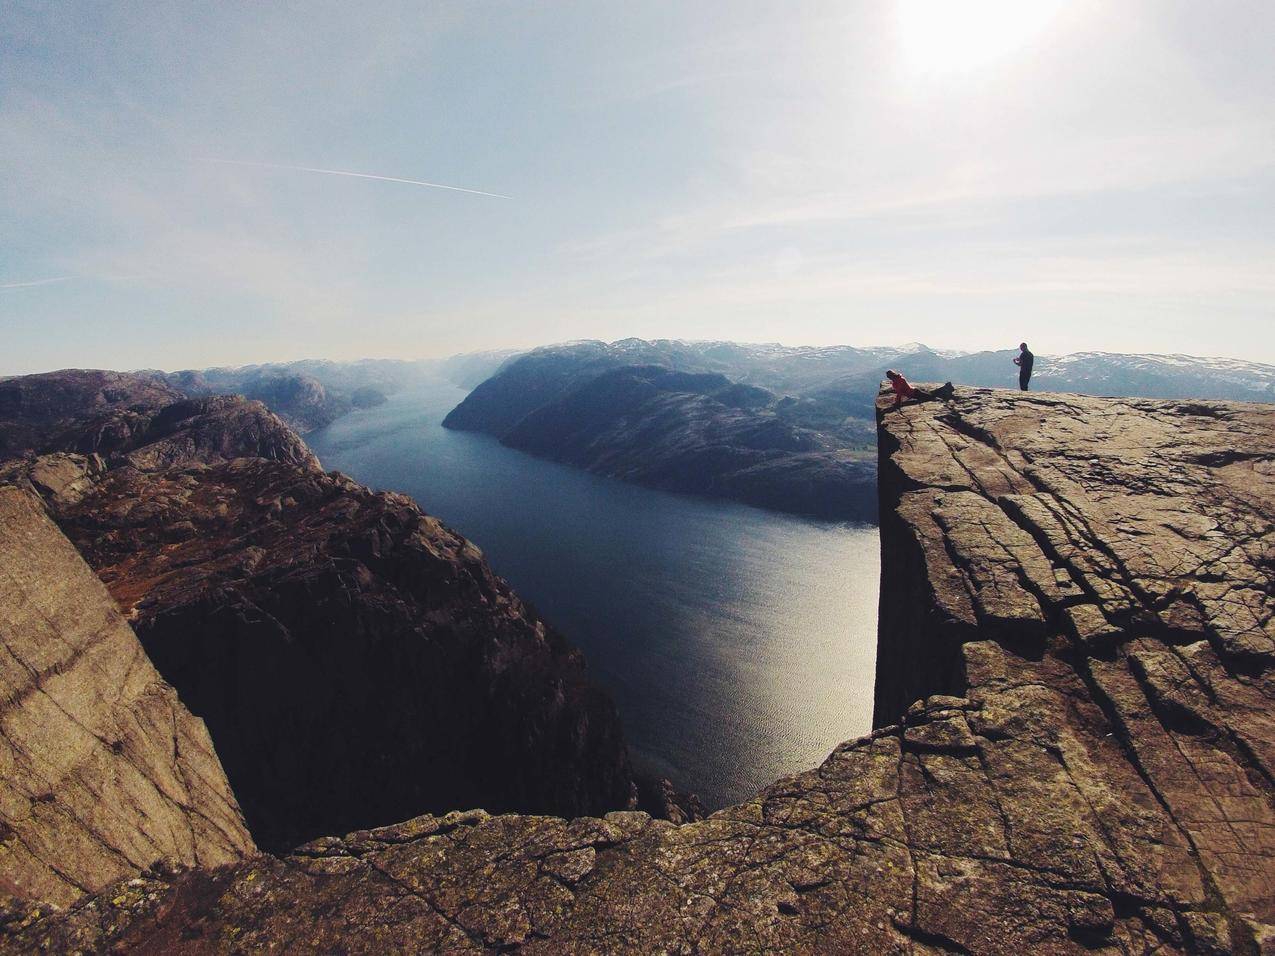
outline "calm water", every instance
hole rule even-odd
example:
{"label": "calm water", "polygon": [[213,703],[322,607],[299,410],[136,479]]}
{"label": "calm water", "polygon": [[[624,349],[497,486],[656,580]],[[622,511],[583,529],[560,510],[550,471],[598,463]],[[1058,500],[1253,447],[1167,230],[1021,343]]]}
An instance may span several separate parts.
{"label": "calm water", "polygon": [[711,808],[744,799],[782,775],[816,766],[836,744],[870,729],[879,563],[876,528],[819,523],[736,505],[656,492],[530,457],[485,436],[443,430],[440,420],[466,393],[441,383],[394,396],[386,405],[347,416],[307,439],[327,468],[340,470],[375,488],[402,491],[479,545],[497,572],[584,652],[593,678],[609,690],[620,709],[635,762],[700,795]]}

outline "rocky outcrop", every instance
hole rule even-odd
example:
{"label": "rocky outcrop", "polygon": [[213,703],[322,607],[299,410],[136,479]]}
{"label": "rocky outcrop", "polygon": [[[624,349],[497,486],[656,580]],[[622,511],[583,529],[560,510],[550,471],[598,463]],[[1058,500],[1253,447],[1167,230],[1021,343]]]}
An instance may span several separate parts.
{"label": "rocky outcrop", "polygon": [[17,488],[0,486],[0,802],[0,895],[65,905],[116,880],[134,878],[163,867],[213,867],[252,855],[255,849],[203,722],[192,716],[153,667],[102,584],[43,511],[37,498]]}
{"label": "rocky outcrop", "polygon": [[[906,702],[940,688],[982,706],[1014,691],[1022,701],[1014,722],[1037,728],[1027,740],[1048,750],[1067,738],[1102,756],[1089,772],[1065,766],[1083,798],[1123,799],[1150,823],[1154,852],[1141,842],[1117,852],[1124,873],[1159,858],[1164,876],[1172,868],[1171,910],[1212,913],[1239,949],[1275,917],[1275,812],[1272,808],[1275,724],[1268,712],[1275,697],[1275,408],[1257,405],[1096,399],[982,391],[951,402],[881,410],[882,432],[883,561],[876,721],[885,724]],[[1113,841],[1129,839],[1128,830],[1105,821]]]}
{"label": "rocky outcrop", "polygon": [[119,886],[55,916],[14,916],[7,943],[15,951],[111,947],[157,953],[177,944],[197,953],[263,949],[578,952],[1239,952],[1269,950],[1273,940],[1271,672],[1275,411],[1260,406],[1108,400],[963,390],[955,401],[881,409],[883,577],[878,731],[837,748],[821,767],[777,782],[753,800],[680,827],[630,812],[589,819],[459,813],[314,841],[288,855]]}
{"label": "rocky outcrop", "polygon": [[126,445],[135,433],[145,427],[151,413],[183,396],[159,377],[95,370],[65,370],[54,372],[0,379],[0,460],[54,451],[100,452],[107,455]]}
{"label": "rocky outcrop", "polygon": [[124,463],[142,471],[155,471],[175,466],[222,463],[240,458],[262,458],[291,464],[312,470],[320,467],[318,460],[300,438],[260,402],[244,400],[235,396],[215,396],[179,401],[166,405],[156,413],[122,456]]}
{"label": "rocky outcrop", "polygon": [[[401,496],[376,494],[340,475],[327,475],[301,439],[258,402],[216,395],[133,410],[135,428],[106,455],[62,451],[0,463],[0,482],[37,494],[106,582],[160,671],[208,726],[254,836],[264,848],[285,848],[316,836],[469,805],[566,814],[598,813],[633,805],[639,797],[615,709],[607,697],[587,683],[580,654],[527,608],[487,565],[477,549]],[[676,818],[685,808],[653,782],[641,794],[643,805]],[[99,409],[90,404],[77,419],[69,401],[60,409],[65,434],[78,434]]]}
{"label": "rocky outcrop", "polygon": [[262,403],[226,395],[188,399],[153,375],[77,370],[72,370],[0,380],[0,462],[59,452],[97,457],[101,466],[126,464],[149,471],[181,463],[215,463],[242,457],[262,457],[317,468],[318,461],[302,440]]}
{"label": "rocky outcrop", "polygon": [[282,369],[248,369],[237,375],[235,370],[212,369],[204,371],[188,370],[164,375],[165,380],[185,394],[194,397],[222,394],[233,394],[263,403],[291,427],[302,433],[322,428],[351,410],[354,406],[349,394],[329,391],[314,375]]}
{"label": "rocky outcrop", "polygon": [[56,511],[58,521],[105,581],[159,669],[208,725],[254,835],[264,847],[283,848],[316,836],[469,805],[570,814],[596,813],[631,804],[635,791],[615,707],[585,680],[582,658],[490,571],[479,550],[400,495],[374,493],[342,476],[259,459],[240,459],[227,464],[147,472],[124,467],[107,473],[79,502]]}

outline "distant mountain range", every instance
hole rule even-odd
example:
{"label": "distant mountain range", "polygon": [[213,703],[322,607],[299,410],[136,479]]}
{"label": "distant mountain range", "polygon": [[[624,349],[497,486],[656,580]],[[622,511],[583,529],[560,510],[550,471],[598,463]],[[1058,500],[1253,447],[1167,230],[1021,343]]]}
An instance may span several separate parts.
{"label": "distant mountain range", "polygon": [[[829,346],[813,347],[627,338],[612,343],[590,340],[544,347],[527,354],[555,353],[605,365],[658,364],[682,370],[718,372],[740,382],[760,385],[780,394],[844,393],[868,382],[867,408],[887,368],[896,367],[914,381],[946,381],[984,387],[1017,387],[1016,349],[972,352],[933,349],[920,343],[880,347]],[[1073,391],[1121,397],[1191,398],[1275,402],[1275,366],[1233,359],[1173,355],[1082,352],[1059,356],[1037,354],[1032,388],[1045,391]]]}
{"label": "distant mountain range", "polygon": [[[958,386],[1017,387],[1016,350],[968,353],[941,351],[917,344],[894,347],[798,347],[630,338],[615,342],[583,341],[537,349],[508,359],[445,418],[444,427],[490,433],[512,447],[619,478],[669,490],[730,498],[769,508],[830,518],[871,520],[875,514],[875,398],[886,368],[895,367],[914,382],[951,380]],[[1057,357],[1037,355],[1032,389],[1116,396],[1275,401],[1275,366],[1225,359],[1090,352]]]}

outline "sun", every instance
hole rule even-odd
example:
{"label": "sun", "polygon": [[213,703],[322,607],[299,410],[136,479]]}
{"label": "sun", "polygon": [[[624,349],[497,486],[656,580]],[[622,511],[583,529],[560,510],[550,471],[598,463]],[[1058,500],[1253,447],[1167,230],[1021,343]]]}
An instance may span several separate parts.
{"label": "sun", "polygon": [[949,74],[974,70],[1011,55],[1043,31],[1064,5],[1065,0],[896,0],[903,62],[915,72]]}

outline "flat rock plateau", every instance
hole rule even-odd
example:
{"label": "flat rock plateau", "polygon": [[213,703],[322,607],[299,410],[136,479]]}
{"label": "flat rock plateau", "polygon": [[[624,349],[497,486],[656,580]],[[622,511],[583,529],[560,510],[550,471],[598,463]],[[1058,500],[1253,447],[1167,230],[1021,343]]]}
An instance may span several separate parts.
{"label": "flat rock plateau", "polygon": [[[6,951],[259,952],[517,951],[522,952],[1093,953],[1275,952],[1275,734],[1271,667],[1275,646],[1275,407],[1237,403],[1100,399],[959,388],[953,402],[878,406],[883,564],[875,732],[839,746],[820,767],[777,781],[750,801],[680,825],[629,809],[591,817],[455,811],[315,838],[291,849],[209,864],[181,857],[54,906],[17,893],[0,916]],[[263,602],[288,579],[265,553],[234,579],[215,556],[137,512],[178,493],[153,482],[188,482],[191,497],[221,501],[234,528],[253,528],[228,470],[272,471],[273,463],[222,463],[180,472],[41,477],[27,458],[14,482],[38,490],[144,636],[148,622],[222,587]],[[340,525],[320,508],[328,479],[309,471],[305,495],[265,477],[246,484],[254,508]],[[127,506],[93,533],[79,512],[99,494]],[[5,732],[22,708],[10,694],[4,708]],[[312,577],[306,600],[323,597]],[[387,511],[410,507],[389,497]]]}

